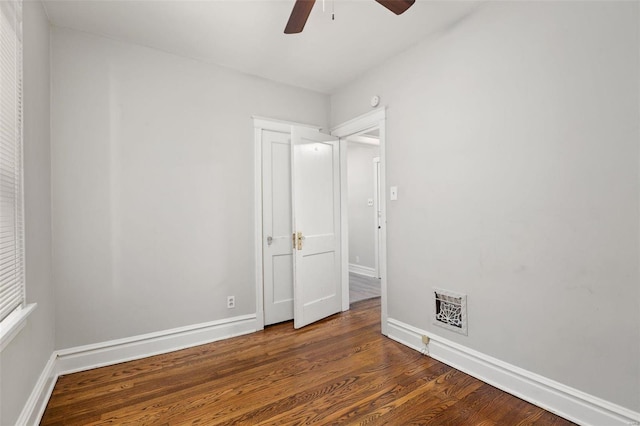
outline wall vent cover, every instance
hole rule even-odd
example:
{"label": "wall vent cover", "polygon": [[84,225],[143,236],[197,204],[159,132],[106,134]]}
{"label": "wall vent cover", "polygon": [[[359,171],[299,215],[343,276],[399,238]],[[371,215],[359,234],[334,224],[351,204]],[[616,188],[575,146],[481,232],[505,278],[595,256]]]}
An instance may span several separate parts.
{"label": "wall vent cover", "polygon": [[452,331],[465,335],[467,335],[467,315],[466,311],[467,299],[466,295],[436,288],[434,291],[434,303],[433,320],[434,324]]}

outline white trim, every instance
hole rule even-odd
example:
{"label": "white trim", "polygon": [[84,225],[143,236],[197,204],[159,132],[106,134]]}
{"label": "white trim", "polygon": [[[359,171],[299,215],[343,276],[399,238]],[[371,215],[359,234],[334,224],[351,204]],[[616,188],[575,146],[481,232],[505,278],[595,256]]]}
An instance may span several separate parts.
{"label": "white trim", "polygon": [[316,125],[307,124],[264,117],[258,116],[252,116],[254,128],[267,130],[278,131],[289,133],[291,132],[291,127],[294,126],[299,127],[310,128],[315,130],[320,131],[321,127]]}
{"label": "white trim", "polygon": [[250,314],[151,333],[120,339],[56,351],[51,356],[23,409],[17,423],[18,426],[39,424],[58,377],[62,375],[144,358],[151,356],[167,353],[251,333],[257,331],[258,322],[255,314]]}
{"label": "white trim", "polygon": [[375,278],[380,278],[380,235],[382,228],[381,228],[380,202],[381,196],[384,192],[380,185],[380,156],[373,158],[372,165],[373,163],[374,195],[374,242]]}
{"label": "white trim", "polygon": [[379,259],[379,273],[381,281],[381,330],[383,335],[388,335],[388,326],[387,320],[388,316],[387,293],[387,230],[386,195],[386,112],[379,123],[380,151],[380,186],[381,190],[380,207],[381,214],[380,223],[381,228],[379,232],[379,246],[380,250]]}
{"label": "white trim", "polygon": [[224,339],[251,333],[257,331],[256,314],[250,314],[178,328],[95,344],[71,348],[57,351],[57,369],[59,374],[67,374],[138,359],[183,349]]}
{"label": "white trim", "polygon": [[339,138],[340,160],[340,205],[341,213],[340,218],[341,240],[341,271],[342,303],[342,311],[348,311],[350,307],[349,276],[349,271],[350,267],[349,260],[349,232],[348,209],[348,141],[344,138]]}
{"label": "white trim", "polygon": [[[255,126],[254,135],[254,230],[255,258],[256,311],[256,315],[258,323],[257,328],[260,330],[264,329],[264,297],[263,264],[263,253],[262,240],[263,236],[262,203],[262,135],[264,128]],[[254,125],[256,121],[254,118]]]}
{"label": "white trim", "polygon": [[416,350],[424,349],[421,336],[426,335],[431,338],[428,346],[429,356],[533,404],[576,423],[586,426],[602,426],[631,425],[640,423],[640,413],[628,409],[505,362],[446,339],[389,317],[388,322],[390,338]]}
{"label": "white trim", "polygon": [[[381,107],[336,126],[331,130],[331,134],[341,138],[353,135],[378,126],[380,122],[386,120],[386,111],[385,107]],[[381,140],[383,136],[382,130],[380,133]]]}
{"label": "white trim", "polygon": [[349,266],[349,273],[353,273],[355,274],[373,278],[375,278],[375,268],[350,263]]}
{"label": "white trim", "polygon": [[56,371],[56,363],[57,357],[54,351],[49,359],[33,389],[20,415],[17,420],[16,425],[20,426],[27,425],[38,425],[43,415],[50,397],[53,391],[58,375]]}
{"label": "white trim", "polygon": [[[379,154],[380,160],[380,180],[381,194],[386,194],[386,107],[381,107],[334,127],[331,134],[340,138],[341,154],[341,176],[345,178],[347,168],[346,139],[350,136],[377,128],[379,132],[380,150]],[[387,259],[386,232],[386,195],[381,197],[380,202],[381,217],[380,222],[381,228],[379,234],[380,240],[379,273],[381,281],[381,331],[384,336],[388,334],[387,318],[388,314],[387,299],[387,280],[386,263]],[[347,296],[343,295],[343,310],[348,310],[344,306],[345,300],[348,301],[348,267],[349,263],[348,236],[348,208],[347,197],[343,195],[341,201],[341,223],[343,231],[342,246],[342,265],[343,293],[346,287]],[[347,193],[346,179],[341,178],[343,194]]]}
{"label": "white trim", "polygon": [[28,317],[35,309],[37,305],[35,302],[24,307],[20,307],[10,314],[3,320],[0,323],[0,354],[4,349],[25,325]]}

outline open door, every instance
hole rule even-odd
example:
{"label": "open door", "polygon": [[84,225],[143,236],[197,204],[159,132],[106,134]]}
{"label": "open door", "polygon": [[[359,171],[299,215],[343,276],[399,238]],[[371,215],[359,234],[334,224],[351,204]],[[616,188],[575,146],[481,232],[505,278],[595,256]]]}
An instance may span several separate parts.
{"label": "open door", "polygon": [[293,253],[291,241],[292,224],[291,205],[291,171],[290,164],[291,160],[290,133],[262,130],[261,140],[262,148],[262,230],[263,234],[262,245],[263,260],[264,324],[268,325],[290,320],[294,318],[293,305]]}
{"label": "open door", "polygon": [[292,193],[294,265],[294,327],[299,328],[338,312],[341,310],[340,199],[340,168],[339,145],[338,138],[311,130],[293,126],[291,135]]}

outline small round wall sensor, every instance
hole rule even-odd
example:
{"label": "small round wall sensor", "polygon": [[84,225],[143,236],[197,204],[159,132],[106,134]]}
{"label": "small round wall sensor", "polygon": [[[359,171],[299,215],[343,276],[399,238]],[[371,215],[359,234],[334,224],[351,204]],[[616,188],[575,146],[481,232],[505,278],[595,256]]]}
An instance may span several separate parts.
{"label": "small round wall sensor", "polygon": [[376,95],[372,97],[370,103],[372,107],[377,107],[379,104],[380,100],[379,96]]}

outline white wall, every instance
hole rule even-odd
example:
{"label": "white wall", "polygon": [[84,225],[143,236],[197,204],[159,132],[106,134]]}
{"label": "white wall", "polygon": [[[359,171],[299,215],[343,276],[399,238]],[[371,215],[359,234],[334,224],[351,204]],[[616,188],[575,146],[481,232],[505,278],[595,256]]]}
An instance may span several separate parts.
{"label": "white wall", "polygon": [[[373,170],[373,158],[379,156],[379,146],[349,142],[347,147],[348,181],[349,235],[349,263],[375,269],[375,225],[374,206],[368,206],[367,201],[374,198],[375,184]],[[360,261],[355,260],[357,255]]]}
{"label": "white wall", "polygon": [[[432,41],[426,41],[375,69],[331,97],[332,124],[341,123],[367,111],[369,98],[376,93],[387,106],[387,184],[399,186],[399,201],[388,202],[388,264],[389,316],[497,358],[636,411],[640,411],[639,158],[639,14],[638,2],[492,2]],[[431,325],[431,288],[435,286],[468,294],[469,336],[465,337]]]}
{"label": "white wall", "polygon": [[54,348],[54,298],[51,277],[50,166],[49,83],[49,24],[41,2],[23,2],[24,107],[24,170],[27,303],[37,302],[37,308],[29,317],[25,327],[0,354],[0,425],[11,425],[15,423]]}
{"label": "white wall", "polygon": [[[254,270],[253,195],[254,133],[251,114],[327,126],[328,96],[275,83],[158,51],[65,29],[54,28],[52,46],[52,158],[54,279],[56,288],[56,348],[66,348],[256,312]],[[226,309],[226,296],[236,295],[236,309]]]}

